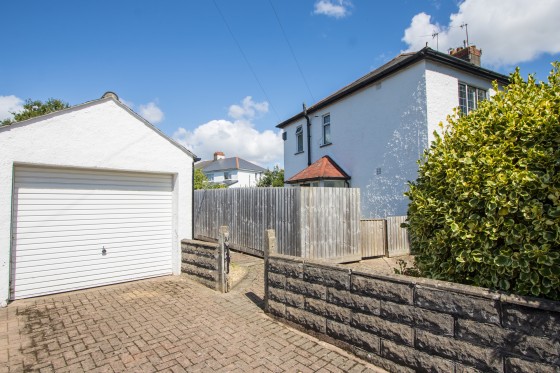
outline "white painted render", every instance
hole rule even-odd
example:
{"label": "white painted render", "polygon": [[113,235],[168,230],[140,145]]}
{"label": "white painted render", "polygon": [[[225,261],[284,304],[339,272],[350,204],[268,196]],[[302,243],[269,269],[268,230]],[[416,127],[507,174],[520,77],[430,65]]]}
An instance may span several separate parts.
{"label": "white painted render", "polygon": [[434,140],[433,131],[440,132],[439,122],[446,123],[446,119],[448,115],[452,114],[453,108],[458,107],[459,103],[458,87],[459,81],[468,85],[483,89],[488,91],[489,96],[493,96],[495,92],[490,81],[438,63],[428,61],[426,64],[426,85],[427,99],[426,106],[428,129],[428,138],[430,142]]}
{"label": "white painted render", "polygon": [[155,173],[172,175],[173,224],[172,231],[173,242],[172,259],[173,274],[180,274],[180,240],[192,236],[192,169],[193,155],[178,146],[119,102],[111,98],[105,98],[62,111],[0,128],[0,302],[5,304],[9,296],[13,175],[15,165],[28,165]]}
{"label": "white painted render", "polygon": [[207,177],[210,173],[211,176],[210,181],[216,182],[220,183],[225,181],[225,172],[229,172],[230,180],[234,180],[238,182],[229,186],[229,188],[250,187],[256,187],[258,181],[262,178],[263,173],[254,171],[233,169],[231,170],[226,170],[214,171],[206,173]]}
{"label": "white painted render", "polygon": [[[403,195],[408,188],[406,183],[417,178],[418,162],[433,137],[433,133],[458,104],[458,81],[465,82],[488,90],[491,86],[491,82],[470,74],[426,60],[421,60],[373,84],[339,100],[311,114],[311,163],[328,154],[351,178],[349,186],[361,188],[361,215],[367,218],[384,217],[394,215],[407,215],[408,198]],[[308,166],[306,122],[304,118],[283,127],[288,136],[284,143],[284,161],[286,180]],[[322,133],[322,116],[326,114],[330,114],[331,145],[323,146]],[[297,153],[296,128],[303,126],[304,140],[304,152]]]}

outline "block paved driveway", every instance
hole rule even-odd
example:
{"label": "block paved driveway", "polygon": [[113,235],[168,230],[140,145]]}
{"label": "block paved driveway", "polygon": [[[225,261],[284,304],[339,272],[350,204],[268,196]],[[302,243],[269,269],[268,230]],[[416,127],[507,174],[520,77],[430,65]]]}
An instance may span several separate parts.
{"label": "block paved driveway", "polygon": [[38,298],[15,301],[6,308],[0,309],[0,372],[74,372],[78,371],[117,372],[249,372],[315,372],[384,372],[379,369],[332,346],[286,326],[266,316],[261,309],[263,292],[263,263],[235,254],[240,263],[249,267],[248,276],[228,294],[219,294],[182,276],[170,276]]}

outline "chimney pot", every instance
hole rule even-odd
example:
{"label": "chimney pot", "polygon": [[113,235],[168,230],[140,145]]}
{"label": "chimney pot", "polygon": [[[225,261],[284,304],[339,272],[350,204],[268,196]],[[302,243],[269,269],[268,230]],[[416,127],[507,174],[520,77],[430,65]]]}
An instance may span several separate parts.
{"label": "chimney pot", "polygon": [[224,153],[220,151],[216,151],[214,154],[214,158],[215,162],[216,160],[225,159],[225,155]]}

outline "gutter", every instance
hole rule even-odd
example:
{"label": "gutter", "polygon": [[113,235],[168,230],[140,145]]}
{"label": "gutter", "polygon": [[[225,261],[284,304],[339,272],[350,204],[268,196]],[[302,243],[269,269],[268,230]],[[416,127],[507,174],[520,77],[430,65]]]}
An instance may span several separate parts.
{"label": "gutter", "polygon": [[307,140],[308,160],[308,166],[312,165],[311,164],[311,132],[310,134],[311,126],[311,122],[309,117],[307,114],[307,108],[304,102],[303,104],[303,114],[306,119],[307,125]]}

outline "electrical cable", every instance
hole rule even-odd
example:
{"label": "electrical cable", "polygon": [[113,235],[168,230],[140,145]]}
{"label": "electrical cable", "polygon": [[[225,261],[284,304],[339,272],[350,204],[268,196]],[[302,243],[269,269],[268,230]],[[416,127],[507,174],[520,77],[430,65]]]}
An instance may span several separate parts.
{"label": "electrical cable", "polygon": [[242,56],[258,84],[266,99],[270,105],[279,123],[280,122],[280,118],[275,108],[265,90],[260,80],[254,70],[236,37],[235,36],[230,26],[218,5],[216,0],[212,0],[216,8],[227,28],[230,34],[238,48]]}
{"label": "electrical cable", "polygon": [[279,25],[285,40],[287,44],[301,76],[308,91],[314,103],[316,101],[308,83],[302,70],[298,60],[291,45],[291,44],[288,39],[286,34],[279,17],[275,8],[273,5],[271,0],[269,0],[269,3],[272,9],[277,21]]}

